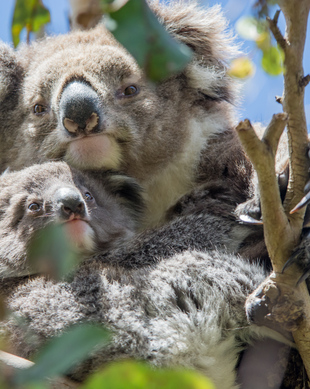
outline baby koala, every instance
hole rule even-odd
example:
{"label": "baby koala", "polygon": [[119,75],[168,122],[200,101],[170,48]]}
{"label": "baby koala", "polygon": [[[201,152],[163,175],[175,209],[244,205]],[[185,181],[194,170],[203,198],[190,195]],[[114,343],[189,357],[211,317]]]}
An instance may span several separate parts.
{"label": "baby koala", "polygon": [[34,272],[29,266],[27,254],[29,247],[38,234],[48,226],[54,224],[60,225],[74,250],[84,255],[93,253],[98,250],[105,251],[118,246],[133,236],[142,210],[142,201],[140,195],[140,188],[133,179],[115,172],[104,173],[88,171],[81,173],[71,168],[65,162],[53,162],[40,165],[35,165],[17,172],[5,173],[0,177],[0,190],[1,194],[0,203],[0,277],[20,276]]}

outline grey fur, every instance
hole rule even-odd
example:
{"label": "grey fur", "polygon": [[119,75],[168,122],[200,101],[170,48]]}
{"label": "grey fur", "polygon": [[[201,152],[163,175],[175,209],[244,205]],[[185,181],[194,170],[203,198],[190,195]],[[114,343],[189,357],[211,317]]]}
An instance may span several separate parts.
{"label": "grey fur", "polygon": [[[15,314],[6,325],[6,331],[11,331],[11,340],[18,355],[28,357],[51,337],[59,334],[69,326],[84,321],[105,325],[116,333],[107,349],[97,351],[71,374],[72,378],[80,380],[85,378],[90,372],[107,362],[116,359],[133,358],[146,360],[158,367],[162,366],[171,367],[180,366],[197,369],[212,379],[219,389],[237,388],[235,368],[240,351],[249,343],[264,336],[280,337],[271,331],[247,324],[243,306],[247,295],[266,277],[262,268],[248,263],[240,258],[213,251],[207,253],[186,252],[174,256],[168,260],[161,261],[152,267],[130,270],[121,267],[105,266],[97,262],[87,263],[79,269],[72,283],[54,283],[39,277],[22,285],[9,298],[9,307]],[[21,318],[24,319],[23,326],[18,326]]]}

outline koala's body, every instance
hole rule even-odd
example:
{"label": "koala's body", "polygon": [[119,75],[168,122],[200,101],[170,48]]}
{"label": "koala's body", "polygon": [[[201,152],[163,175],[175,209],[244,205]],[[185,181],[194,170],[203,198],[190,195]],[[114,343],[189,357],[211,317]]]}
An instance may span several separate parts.
{"label": "koala's body", "polygon": [[[12,128],[7,112],[1,112],[1,133],[9,147],[9,153],[5,153],[1,165],[3,169],[7,166],[15,169],[49,160],[64,160],[78,169],[117,169],[135,178],[143,188],[146,205],[144,227],[153,227],[166,223],[166,212],[184,195],[203,182],[218,184],[231,188],[235,205],[246,200],[252,193],[252,165],[245,156],[234,129],[235,122],[233,105],[236,87],[233,80],[226,74],[227,61],[236,53],[231,37],[225,32],[226,24],[217,6],[208,10],[200,9],[195,2],[179,2],[166,6],[157,2],[149,3],[160,21],[175,38],[192,48],[194,54],[192,62],[180,73],[156,85],[149,83],[133,58],[101,24],[91,31],[77,32],[41,40],[14,52],[5,48],[0,60],[5,70],[6,66],[2,57],[7,55],[16,58],[16,75],[21,67],[22,71],[17,87],[14,106],[10,108],[19,113]],[[10,102],[11,92],[2,92]]]}
{"label": "koala's body", "polygon": [[108,362],[115,360],[130,358],[147,361],[156,367],[182,367],[198,370],[211,379],[217,388],[226,389],[235,389],[239,387],[236,381],[236,366],[241,351],[255,340],[267,337],[283,340],[279,334],[264,327],[248,326],[244,309],[245,298],[266,276],[261,267],[251,264],[237,256],[227,255],[214,250],[206,252],[184,252],[154,265],[131,270],[102,264],[98,261],[89,261],[82,265],[71,283],[56,283],[40,277],[23,283],[15,289],[8,299],[8,307],[15,314],[6,323],[2,323],[2,330],[10,340],[13,347],[11,351],[19,355],[29,358],[52,336],[57,336],[71,325],[88,322],[105,326],[113,332],[111,343],[106,347],[93,353],[90,358],[75,368],[70,374],[71,378],[82,382],[89,374]]}
{"label": "koala's body", "polygon": [[72,249],[83,255],[89,255],[97,251],[106,251],[114,248],[115,242],[119,246],[131,238],[135,233],[142,210],[141,189],[133,179],[117,173],[101,173],[89,171],[81,173],[71,168],[65,162],[49,163],[35,165],[17,172],[5,173],[0,177],[0,189],[1,193],[0,206],[0,279],[31,273],[27,259],[27,252],[31,243],[37,238],[39,233],[51,224],[59,224],[71,243]]}
{"label": "koala's body", "polygon": [[[226,245],[239,251],[240,234],[251,233],[251,229],[238,225],[230,213],[226,193],[212,201],[205,207],[205,198],[210,193],[205,186],[194,192],[179,204],[178,217],[158,230],[133,235],[142,207],[139,186],[130,178],[114,173],[77,172],[65,163],[59,162],[33,166],[17,172],[7,173],[0,177],[1,199],[0,271],[1,275],[0,294],[5,296],[8,306],[13,315],[0,325],[11,346],[11,352],[29,359],[50,337],[58,335],[71,325],[86,322],[104,325],[114,331],[113,340],[106,348],[95,353],[72,373],[72,378],[82,380],[101,365],[115,359],[132,358],[147,360],[157,367],[171,367],[182,366],[199,370],[212,379],[218,388],[237,389],[235,368],[241,351],[254,340],[269,337],[283,341],[284,337],[269,329],[247,324],[244,306],[246,297],[267,276],[263,268],[235,255],[224,254]],[[54,282],[41,275],[12,277],[30,272],[25,254],[29,242],[48,225],[53,223],[62,223],[73,242],[86,258],[70,282]],[[206,233],[203,227],[207,221],[214,233]],[[92,251],[98,252],[90,257]],[[130,237],[131,241],[123,244]]]}

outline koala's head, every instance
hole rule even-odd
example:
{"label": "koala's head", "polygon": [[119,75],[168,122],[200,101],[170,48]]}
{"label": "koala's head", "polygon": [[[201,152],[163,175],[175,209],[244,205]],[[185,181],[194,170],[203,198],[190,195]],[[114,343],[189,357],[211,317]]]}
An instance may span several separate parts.
{"label": "koala's head", "polygon": [[166,7],[155,2],[151,5],[160,21],[174,37],[190,47],[194,53],[194,58],[184,71],[156,85],[149,83],[134,59],[113,37],[103,26],[85,32],[75,32],[62,36],[48,38],[21,49],[18,54],[23,60],[25,72],[22,88],[22,102],[24,118],[20,126],[22,136],[16,150],[16,157],[10,164],[15,168],[28,164],[50,160],[63,160],[80,169],[115,169],[124,171],[141,182],[162,169],[179,154],[183,153],[189,138],[193,136],[193,120],[197,122],[208,120],[202,136],[206,138],[227,129],[229,121],[230,103],[233,95],[232,82],[226,74],[226,62],[231,56],[231,42],[224,33],[225,23],[218,8],[203,10],[192,4],[184,2]]}
{"label": "koala's head", "polygon": [[66,163],[60,162],[55,163],[51,162],[40,165],[35,165],[17,172],[5,173],[0,177],[0,273],[9,274],[23,273],[27,267],[26,253],[31,243],[44,228],[52,224],[59,224],[71,245],[72,249],[82,254],[91,254],[97,250],[104,251],[120,245],[124,241],[132,237],[139,222],[139,218],[142,207],[140,188],[133,179],[123,175],[115,173],[84,172],[83,174],[70,168]]}

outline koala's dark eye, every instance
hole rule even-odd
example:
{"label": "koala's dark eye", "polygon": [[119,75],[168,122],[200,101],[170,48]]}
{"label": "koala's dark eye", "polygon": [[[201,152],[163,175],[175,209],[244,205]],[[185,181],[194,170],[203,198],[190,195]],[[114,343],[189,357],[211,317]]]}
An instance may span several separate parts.
{"label": "koala's dark eye", "polygon": [[94,199],[90,192],[85,192],[84,197],[85,195],[86,201],[90,201]]}
{"label": "koala's dark eye", "polygon": [[138,93],[138,91],[139,91],[137,87],[133,85],[129,85],[131,86],[126,87],[123,93],[126,96],[132,96]]}
{"label": "koala's dark eye", "polygon": [[33,108],[33,110],[34,114],[39,115],[45,113],[47,109],[46,108],[46,107],[40,104],[35,104]]}
{"label": "koala's dark eye", "polygon": [[41,206],[37,203],[33,202],[35,203],[32,203],[28,205],[28,209],[32,212],[36,212],[40,210],[41,208]]}

